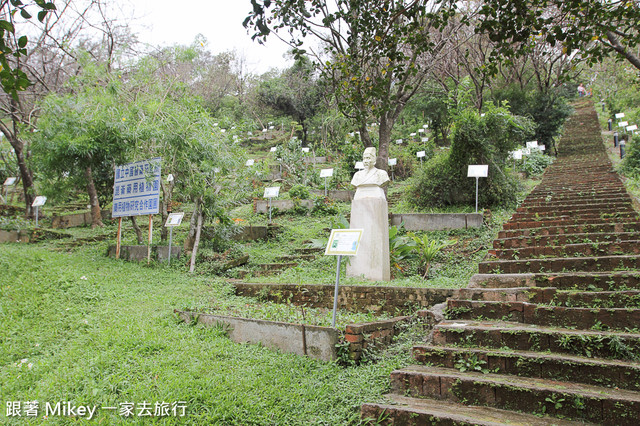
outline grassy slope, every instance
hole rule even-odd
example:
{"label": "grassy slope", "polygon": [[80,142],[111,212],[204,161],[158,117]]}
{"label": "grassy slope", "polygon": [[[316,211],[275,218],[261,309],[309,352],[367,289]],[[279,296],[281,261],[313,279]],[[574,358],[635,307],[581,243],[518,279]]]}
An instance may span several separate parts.
{"label": "grassy slope", "polygon": [[[345,368],[292,355],[278,353],[255,345],[238,345],[231,342],[218,330],[178,323],[172,313],[172,309],[199,302],[213,294],[225,295],[229,290],[217,282],[169,270],[105,259],[102,246],[88,247],[73,253],[54,252],[46,245],[0,245],[0,327],[0,399],[4,407],[6,401],[38,400],[42,406],[46,402],[73,401],[77,404],[112,406],[125,402],[187,401],[188,410],[184,423],[195,424],[340,424],[358,421],[359,406],[364,401],[377,401],[386,390],[391,369],[410,362],[407,347],[399,348],[377,364]],[[113,424],[126,421],[115,412],[99,409],[96,423]],[[53,423],[65,423],[67,418],[51,417]],[[161,422],[174,423],[176,418],[165,418]],[[2,409],[0,422],[8,421]]]}

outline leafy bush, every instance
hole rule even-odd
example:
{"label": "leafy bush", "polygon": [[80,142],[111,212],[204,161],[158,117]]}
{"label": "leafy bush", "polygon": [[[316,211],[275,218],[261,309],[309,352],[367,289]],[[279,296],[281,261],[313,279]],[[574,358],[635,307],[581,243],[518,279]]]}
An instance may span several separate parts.
{"label": "leafy bush", "polygon": [[310,198],[310,194],[309,190],[306,186],[302,185],[294,185],[288,192],[290,198],[293,199],[308,199]]}
{"label": "leafy bush", "polygon": [[638,141],[629,140],[626,144],[625,150],[626,150],[624,158],[621,165],[622,171],[627,175],[636,177],[640,175],[640,147]]}
{"label": "leafy bush", "polygon": [[515,176],[508,175],[504,172],[509,151],[515,148],[516,144],[530,137],[533,129],[533,122],[523,117],[512,115],[506,107],[498,107],[489,103],[483,117],[474,109],[468,109],[461,111],[454,125],[452,136],[452,145],[450,151],[435,156],[417,175],[407,193],[409,203],[417,208],[438,207],[475,203],[475,180],[467,177],[468,165],[479,164],[486,164],[490,167],[488,177],[480,179],[479,202],[485,206],[498,206],[513,205],[516,201],[518,182]]}
{"label": "leafy bush", "polygon": [[493,91],[492,98],[496,103],[500,102],[507,101],[513,114],[531,118],[535,123],[534,133],[532,137],[542,144],[546,145],[550,153],[554,143],[554,138],[561,134],[565,120],[570,116],[572,109],[565,98],[555,93],[545,93],[534,91],[523,90],[517,86],[512,86],[505,89]]}
{"label": "leafy bush", "polygon": [[338,214],[339,211],[336,205],[335,201],[327,197],[317,197],[314,201],[314,205],[310,213],[315,216],[334,215]]}
{"label": "leafy bush", "polygon": [[526,162],[524,163],[523,170],[527,176],[537,176],[541,175],[548,166],[553,163],[554,157],[544,154],[536,150],[537,151],[532,151],[532,154],[526,158]]}

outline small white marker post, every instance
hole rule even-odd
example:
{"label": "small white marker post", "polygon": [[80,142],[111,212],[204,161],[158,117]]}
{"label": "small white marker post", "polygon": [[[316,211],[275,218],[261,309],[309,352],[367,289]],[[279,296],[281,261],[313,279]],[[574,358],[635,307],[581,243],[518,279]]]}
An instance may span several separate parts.
{"label": "small white marker post", "polygon": [[325,179],[325,192],[324,194],[326,198],[327,194],[327,178],[333,176],[333,173],[334,169],[332,168],[328,168],[330,169],[321,169],[320,173],[320,177]]}
{"label": "small white marker post", "polygon": [[618,123],[618,126],[621,127],[627,127],[629,125],[627,121],[622,121]]}
{"label": "small white marker post", "polygon": [[45,205],[47,198],[46,196],[37,196],[34,200],[31,206],[35,208],[35,228],[39,227],[38,226],[38,219],[39,213],[38,208]]}
{"label": "small white marker post", "polygon": [[168,264],[170,265],[171,258],[172,244],[172,234],[173,228],[180,225],[184,215],[184,212],[177,213],[170,213],[164,226],[169,228],[169,236],[168,259]]}
{"label": "small white marker post", "polygon": [[8,199],[8,187],[14,185],[17,179],[16,177],[9,177],[4,181],[3,186],[4,198],[1,193],[0,196],[1,199],[5,205],[7,203],[6,199]]}
{"label": "small white marker post", "polygon": [[391,179],[394,180],[394,166],[398,165],[397,164],[397,158],[390,158],[389,160],[388,158],[388,163],[389,167],[391,167],[392,176]]}
{"label": "small white marker post", "polygon": [[516,170],[516,160],[521,160],[523,156],[522,150],[516,150],[511,153],[511,155],[514,160],[514,170]]}
{"label": "small white marker post", "polygon": [[625,117],[625,113],[617,113],[616,115],[615,113],[615,118],[618,119],[623,118]]}
{"label": "small white marker post", "polygon": [[394,142],[396,142],[397,145],[398,143],[398,145],[403,143],[403,140],[402,139],[398,139]]}
{"label": "small white marker post", "polygon": [[529,141],[531,142],[526,142],[526,148],[531,149],[536,149],[538,146],[538,141]]}
{"label": "small white marker post", "polygon": [[250,167],[254,165],[255,161],[256,160],[250,159],[248,159],[247,161],[246,159],[245,166]]}
{"label": "small white marker post", "polygon": [[478,214],[478,201],[479,181],[479,177],[488,177],[488,165],[468,165],[468,177],[476,177],[476,191],[475,210]]}
{"label": "small white marker post", "polygon": [[421,163],[421,166],[423,163],[423,159],[426,155],[426,151],[418,151],[416,154],[419,159],[420,159]]}
{"label": "small white marker post", "polygon": [[362,229],[333,229],[331,232],[328,243],[325,250],[325,255],[333,255],[337,256],[336,282],[334,292],[334,298],[332,318],[332,327],[335,327],[337,310],[338,297],[339,289],[340,271],[341,260],[342,256],[356,256],[363,231]]}
{"label": "small white marker post", "polygon": [[264,192],[264,196],[263,197],[268,199],[269,211],[269,222],[267,223],[271,224],[272,210],[271,202],[272,198],[274,198],[278,197],[279,193],[280,187],[267,187]]}

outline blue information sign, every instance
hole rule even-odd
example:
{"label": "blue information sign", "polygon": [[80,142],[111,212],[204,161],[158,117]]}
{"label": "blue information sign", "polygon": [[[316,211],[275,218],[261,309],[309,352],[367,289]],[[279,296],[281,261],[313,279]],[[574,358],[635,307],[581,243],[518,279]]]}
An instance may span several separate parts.
{"label": "blue information sign", "polygon": [[155,158],[150,160],[131,163],[116,167],[115,174],[113,198],[112,217],[120,217],[155,214],[159,213],[159,202],[161,171],[161,158]]}

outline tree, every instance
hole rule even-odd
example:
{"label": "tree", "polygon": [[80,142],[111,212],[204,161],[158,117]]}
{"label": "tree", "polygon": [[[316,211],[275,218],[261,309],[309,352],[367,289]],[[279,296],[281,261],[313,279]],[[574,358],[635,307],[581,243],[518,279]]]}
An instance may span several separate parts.
{"label": "tree", "polygon": [[[130,128],[127,120],[131,121],[135,113],[124,100],[124,89],[120,81],[109,76],[104,69],[86,66],[81,77],[82,83],[76,82],[73,94],[61,95],[52,93],[44,101],[42,107],[44,112],[39,122],[39,132],[35,134],[33,149],[43,175],[53,186],[58,185],[63,181],[86,188],[90,201],[92,218],[92,227],[102,226],[100,200],[104,204],[112,194],[113,178],[113,166],[126,163],[127,153],[135,147],[135,129]],[[96,80],[106,81],[106,84],[96,84]]]}
{"label": "tree", "polygon": [[560,45],[565,53],[578,55],[593,64],[612,54],[625,59],[640,70],[640,59],[633,51],[640,41],[640,33],[637,28],[637,24],[640,20],[640,5],[635,1],[614,0],[610,1],[576,0],[493,0],[484,2],[480,12],[482,19],[476,31],[487,34],[498,47],[493,53],[493,57],[511,58],[532,49],[541,39],[552,46]]}
{"label": "tree", "polygon": [[[428,74],[431,64],[438,60],[438,55],[446,45],[446,37],[432,37],[446,27],[448,20],[455,12],[455,2],[416,0],[339,0],[329,7],[324,0],[301,1],[289,0],[252,0],[253,9],[244,22],[244,26],[254,30],[253,39],[263,40],[272,33],[279,37],[278,30],[286,30],[289,35],[288,43],[296,55],[309,54],[322,72],[322,78],[331,83],[341,112],[354,121],[365,146],[373,146],[366,124],[373,119],[379,122],[379,143],[377,167],[386,169],[391,132],[395,123],[407,102],[417,91]],[[304,49],[304,40],[308,37],[319,41],[321,50]],[[447,31],[455,31],[455,27],[448,27]]]}
{"label": "tree", "polygon": [[302,127],[302,143],[307,144],[308,122],[322,108],[322,89],[314,74],[314,68],[307,57],[299,57],[295,62],[292,67],[285,71],[279,76],[264,81],[256,88],[259,101],[274,109],[295,119]]}

